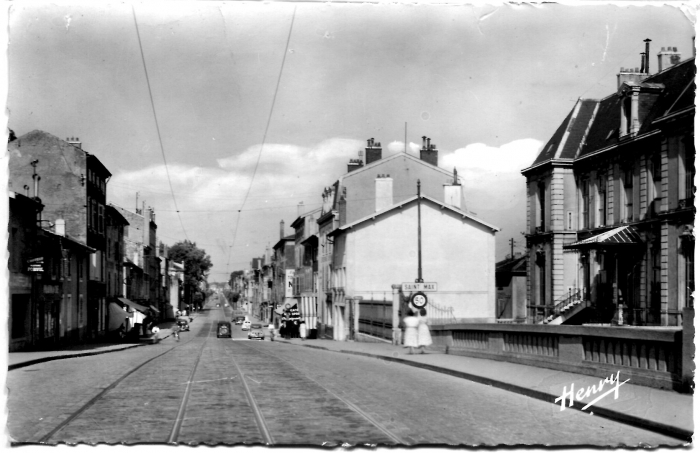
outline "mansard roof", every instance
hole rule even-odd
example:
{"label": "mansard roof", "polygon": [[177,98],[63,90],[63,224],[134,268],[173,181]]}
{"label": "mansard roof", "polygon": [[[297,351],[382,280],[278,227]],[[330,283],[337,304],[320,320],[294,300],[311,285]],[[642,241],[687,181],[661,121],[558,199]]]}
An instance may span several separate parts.
{"label": "mansard roof", "polygon": [[535,166],[556,159],[574,159],[589,126],[596,109],[597,101],[590,99],[579,99],[567,116],[557,129],[554,134],[546,144],[532,165]]}
{"label": "mansard roof", "polygon": [[[694,82],[695,70],[694,59],[689,59],[645,79],[638,85],[641,87],[662,88],[641,124],[636,136],[640,136],[653,131],[657,127],[654,123],[658,120],[694,106]],[[577,157],[583,157],[607,147],[617,145],[620,141],[619,133],[620,121],[620,115],[622,98],[615,93],[601,100],[591,128]]]}

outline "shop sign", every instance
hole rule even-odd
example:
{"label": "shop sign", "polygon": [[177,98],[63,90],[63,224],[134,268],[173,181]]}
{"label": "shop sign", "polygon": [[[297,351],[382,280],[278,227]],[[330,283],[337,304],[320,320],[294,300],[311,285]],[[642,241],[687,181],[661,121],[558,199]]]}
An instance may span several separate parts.
{"label": "shop sign", "polygon": [[44,258],[42,257],[36,257],[38,258],[33,258],[29,260],[28,261],[28,272],[44,272],[43,267],[44,262]]}
{"label": "shop sign", "polygon": [[293,297],[294,293],[294,285],[295,269],[286,269],[285,272],[285,297]]}

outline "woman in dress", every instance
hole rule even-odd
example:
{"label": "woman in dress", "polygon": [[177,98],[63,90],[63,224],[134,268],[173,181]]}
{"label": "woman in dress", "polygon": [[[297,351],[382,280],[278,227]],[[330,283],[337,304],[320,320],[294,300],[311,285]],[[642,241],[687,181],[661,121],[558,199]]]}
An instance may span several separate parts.
{"label": "woman in dress", "polygon": [[429,328],[427,324],[427,313],[425,308],[421,308],[420,313],[418,317],[417,338],[418,342],[418,347],[423,355],[425,352],[425,347],[432,345],[432,340]]}
{"label": "woman in dress", "polygon": [[408,311],[408,316],[404,318],[403,322],[405,327],[404,336],[404,347],[409,347],[409,354],[414,354],[414,348],[418,346],[418,324],[419,322],[413,311],[410,308]]}

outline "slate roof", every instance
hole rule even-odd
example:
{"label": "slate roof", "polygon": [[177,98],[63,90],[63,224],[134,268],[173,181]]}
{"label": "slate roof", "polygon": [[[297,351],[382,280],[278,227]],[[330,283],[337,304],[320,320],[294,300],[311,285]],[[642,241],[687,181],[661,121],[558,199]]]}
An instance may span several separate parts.
{"label": "slate roof", "polygon": [[[663,88],[640,126],[637,136],[653,131],[657,127],[652,123],[658,119],[677,112],[694,105],[694,82],[695,70],[694,59],[689,59],[643,80],[640,86],[645,87],[658,87],[660,83]],[[578,157],[583,157],[596,151],[619,143],[620,109],[620,99],[617,94],[613,94],[601,101],[593,123]]]}
{"label": "slate roof", "polygon": [[590,99],[579,99],[567,116],[547,143],[534,162],[533,166],[546,162],[553,159],[573,159],[576,155],[581,143],[590,124],[596,108],[597,101]]}
{"label": "slate roof", "polygon": [[517,256],[514,258],[508,258],[499,262],[495,264],[496,273],[506,273],[516,275],[526,275],[527,260],[528,256],[523,254],[522,256]]}
{"label": "slate roof", "polygon": [[[596,151],[619,143],[620,109],[620,98],[616,92],[599,101],[588,99],[579,99],[544,147],[533,163],[525,172],[531,168],[554,159],[573,159],[583,157]],[[645,89],[662,89],[644,119],[637,134],[642,135],[655,129],[654,121],[694,106],[695,96],[695,60],[692,58],[645,78],[640,84]]]}

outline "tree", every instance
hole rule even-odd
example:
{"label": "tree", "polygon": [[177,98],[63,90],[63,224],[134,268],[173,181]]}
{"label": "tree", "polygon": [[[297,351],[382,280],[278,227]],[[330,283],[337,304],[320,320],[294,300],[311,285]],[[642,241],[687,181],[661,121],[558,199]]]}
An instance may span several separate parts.
{"label": "tree", "polygon": [[198,293],[201,287],[206,284],[209,269],[212,267],[210,256],[206,254],[205,250],[198,248],[195,243],[187,240],[174,244],[168,251],[168,259],[184,263],[184,279],[185,299],[186,303],[192,303],[194,294]]}

